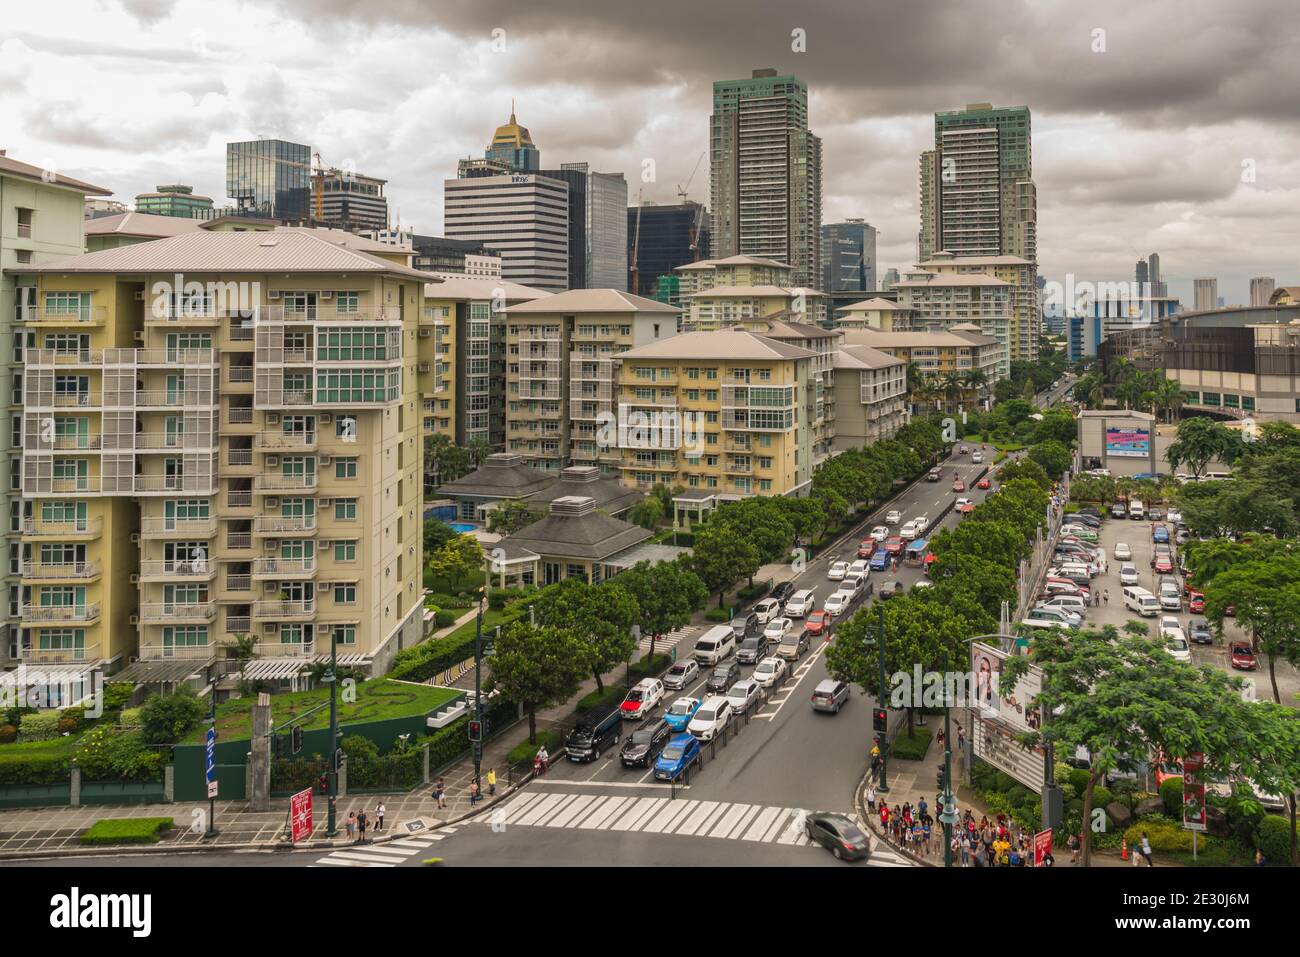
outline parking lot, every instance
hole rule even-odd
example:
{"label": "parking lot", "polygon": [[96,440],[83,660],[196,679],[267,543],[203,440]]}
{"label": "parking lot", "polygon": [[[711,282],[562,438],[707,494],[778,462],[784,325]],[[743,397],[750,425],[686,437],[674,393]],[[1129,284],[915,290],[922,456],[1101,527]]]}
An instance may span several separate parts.
{"label": "parking lot", "polygon": [[[1113,557],[1116,543],[1126,542],[1133,552],[1130,560],[1137,568],[1140,586],[1157,595],[1160,576],[1151,567],[1154,551],[1152,539],[1152,522],[1106,517],[1100,530],[1099,543],[1106,551],[1106,569],[1092,582],[1098,591],[1110,590],[1110,601],[1090,609],[1085,624],[1098,627],[1110,624],[1118,628],[1140,616],[1124,607],[1119,575],[1120,562]],[[1250,638],[1232,619],[1226,619],[1223,644],[1191,646],[1193,663],[1230,671],[1227,650],[1229,641]],[[1295,668],[1280,661],[1277,665],[1278,683],[1284,705],[1296,706],[1300,680]],[[1272,699],[1266,661],[1261,654],[1258,672],[1235,672],[1255,684],[1258,698]],[[1186,633],[1190,619],[1203,616],[1190,614],[1185,597],[1181,612],[1165,611],[1155,618],[1141,618],[1155,636],[1161,616],[1176,614]],[[1175,577],[1183,584],[1175,563]]]}

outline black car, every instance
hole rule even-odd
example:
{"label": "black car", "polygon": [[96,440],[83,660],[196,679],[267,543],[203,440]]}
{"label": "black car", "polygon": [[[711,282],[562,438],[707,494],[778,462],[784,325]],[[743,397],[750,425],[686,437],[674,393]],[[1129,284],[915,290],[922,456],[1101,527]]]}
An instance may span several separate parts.
{"label": "black car", "polygon": [[1213,637],[1210,625],[1205,619],[1192,619],[1189,624],[1188,637],[1191,642],[1199,644],[1213,644]]}
{"label": "black car", "polygon": [[828,850],[839,860],[860,860],[868,858],[871,852],[871,845],[868,837],[857,823],[845,815],[832,812],[817,812],[808,815],[805,822],[805,834],[811,841],[820,844]]}
{"label": "black car", "polygon": [[718,665],[711,671],[706,683],[706,690],[710,692],[723,693],[741,676],[739,663],[734,659]]}
{"label": "black car", "polygon": [[1085,506],[1080,508],[1076,514],[1083,516],[1091,516],[1099,521],[1101,516],[1100,510],[1093,506]]}
{"label": "black car", "polygon": [[891,580],[884,583],[880,589],[879,596],[883,601],[893,597],[894,595],[903,593],[905,589],[901,583],[895,580]]}
{"label": "black car", "polygon": [[777,584],[768,597],[775,599],[783,605],[795,591],[796,587],[794,581],[785,581]]}
{"label": "black car", "polygon": [[1099,530],[1101,525],[1101,519],[1098,517],[1089,513],[1077,512],[1066,516],[1066,520],[1086,525],[1095,530]]}
{"label": "black car", "polygon": [[757,612],[741,613],[732,619],[730,623],[737,641],[741,641],[747,637],[762,631]]}
{"label": "black car", "polygon": [[1125,518],[1127,514],[1126,506],[1122,503],[1116,502],[1110,508],[1111,517],[1116,518]]}
{"label": "black car", "polygon": [[755,664],[767,655],[769,642],[762,634],[744,639],[737,648],[735,657],[738,662],[745,664]]}
{"label": "black car", "polygon": [[640,727],[627,738],[620,751],[620,760],[624,767],[651,767],[673,734],[672,729],[664,719],[661,718],[648,725]]}

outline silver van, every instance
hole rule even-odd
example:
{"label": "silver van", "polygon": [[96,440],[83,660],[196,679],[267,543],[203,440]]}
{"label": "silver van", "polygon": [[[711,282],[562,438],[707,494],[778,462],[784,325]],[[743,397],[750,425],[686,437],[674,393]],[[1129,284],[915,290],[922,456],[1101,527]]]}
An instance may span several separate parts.
{"label": "silver van", "polygon": [[831,679],[823,679],[815,688],[811,698],[813,710],[837,714],[850,697],[851,690],[848,683]]}
{"label": "silver van", "polygon": [[696,641],[693,651],[693,657],[702,665],[711,667],[731,656],[734,652],[736,645],[735,634],[730,624],[714,626]]}

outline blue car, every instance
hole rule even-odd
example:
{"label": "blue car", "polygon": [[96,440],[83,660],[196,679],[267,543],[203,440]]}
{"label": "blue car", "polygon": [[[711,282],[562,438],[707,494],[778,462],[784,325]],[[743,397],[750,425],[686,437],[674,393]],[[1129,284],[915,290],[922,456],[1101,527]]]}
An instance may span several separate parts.
{"label": "blue car", "polygon": [[1167,527],[1163,525],[1155,525],[1152,531],[1152,541],[1155,543],[1169,543],[1169,531]]}
{"label": "blue car", "polygon": [[875,551],[870,560],[870,570],[875,571],[883,571],[887,569],[890,561],[890,557],[888,553],[882,549]]}
{"label": "blue car", "polygon": [[654,776],[656,780],[677,780],[689,767],[700,764],[702,753],[700,743],[692,734],[685,733],[674,736],[664,748],[654,766]]}
{"label": "blue car", "polygon": [[664,713],[664,719],[674,732],[683,732],[701,705],[700,699],[688,697],[682,697],[673,702]]}

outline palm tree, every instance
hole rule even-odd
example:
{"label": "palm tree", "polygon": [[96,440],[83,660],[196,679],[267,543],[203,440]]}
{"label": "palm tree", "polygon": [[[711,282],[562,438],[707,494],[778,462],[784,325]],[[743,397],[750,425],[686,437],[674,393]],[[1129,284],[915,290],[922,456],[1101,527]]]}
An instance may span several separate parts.
{"label": "palm tree", "polygon": [[229,657],[236,662],[238,666],[239,684],[242,690],[245,683],[245,672],[247,664],[258,657],[257,647],[258,643],[257,638],[251,634],[234,634],[225,645],[230,652]]}
{"label": "palm tree", "polygon": [[1183,402],[1183,393],[1180,385],[1175,379],[1161,378],[1152,388],[1153,403],[1156,411],[1163,416],[1167,413],[1168,421],[1172,422],[1181,409]]}
{"label": "palm tree", "polygon": [[946,401],[949,412],[959,402],[963,394],[964,384],[964,378],[962,374],[954,371],[946,373],[941,379],[939,386],[940,391]]}
{"label": "palm tree", "polygon": [[473,467],[478,468],[484,461],[491,451],[490,446],[486,439],[480,438],[475,438],[470,441],[466,448]]}

